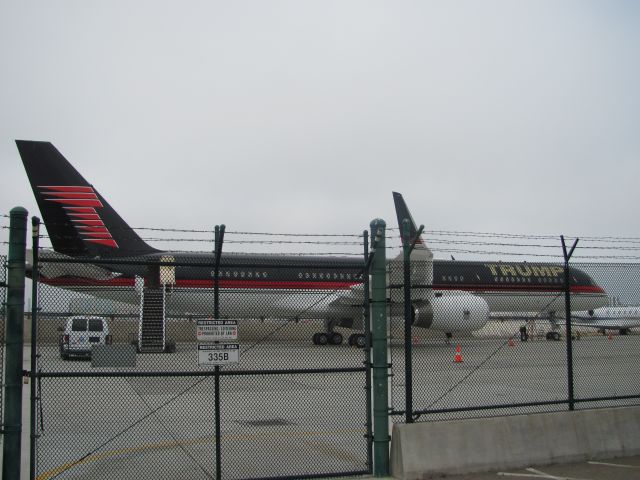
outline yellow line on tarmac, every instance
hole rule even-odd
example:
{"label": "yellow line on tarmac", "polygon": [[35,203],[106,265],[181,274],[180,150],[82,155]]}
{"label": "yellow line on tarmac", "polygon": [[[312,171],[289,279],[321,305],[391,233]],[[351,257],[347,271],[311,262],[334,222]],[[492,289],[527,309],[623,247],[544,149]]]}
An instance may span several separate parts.
{"label": "yellow line on tarmac", "polygon": [[613,467],[626,468],[636,469],[640,468],[640,466],[634,465],[629,465],[613,463],[609,463],[593,461],[588,461],[587,464],[598,465],[609,466]]}
{"label": "yellow line on tarmac", "polygon": [[[195,439],[180,441],[166,441],[146,444],[103,452],[89,455],[79,460],[73,462],[69,462],[46,471],[36,477],[36,480],[47,480],[69,469],[82,464],[99,461],[107,458],[150,450],[157,450],[190,446],[215,442],[215,436],[208,436]],[[329,436],[329,435],[359,432],[365,433],[364,430],[356,429],[338,429],[330,431],[275,432],[255,434],[231,434],[223,435],[221,440],[228,441],[256,440],[260,438],[277,436],[298,437]]]}

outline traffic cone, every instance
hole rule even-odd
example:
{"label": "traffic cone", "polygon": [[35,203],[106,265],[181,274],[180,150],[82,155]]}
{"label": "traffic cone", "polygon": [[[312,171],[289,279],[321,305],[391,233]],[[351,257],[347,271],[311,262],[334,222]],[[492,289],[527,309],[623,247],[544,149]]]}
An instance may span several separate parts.
{"label": "traffic cone", "polygon": [[612,334],[610,333],[609,332],[608,339],[608,340],[612,340],[613,338]]}
{"label": "traffic cone", "polygon": [[510,347],[514,347],[514,343],[512,338],[509,338],[508,342],[508,346]]}
{"label": "traffic cone", "polygon": [[461,350],[459,345],[456,345],[455,350],[454,363],[462,363],[463,361],[461,355]]}

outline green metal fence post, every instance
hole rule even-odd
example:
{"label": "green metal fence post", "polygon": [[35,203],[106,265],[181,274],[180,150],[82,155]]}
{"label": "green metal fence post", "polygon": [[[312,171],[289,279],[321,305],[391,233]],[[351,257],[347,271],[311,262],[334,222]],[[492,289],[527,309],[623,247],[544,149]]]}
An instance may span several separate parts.
{"label": "green metal fence post", "polygon": [[36,383],[37,379],[36,374],[38,367],[37,342],[38,322],[37,323],[38,309],[39,253],[39,242],[40,218],[33,216],[32,221],[32,296],[31,319],[31,359],[30,366],[31,370],[30,375],[30,419],[31,423],[30,446],[30,479],[36,479],[36,451],[37,427],[37,394]]}
{"label": "green metal fence post", "polygon": [[364,289],[363,296],[363,318],[366,343],[364,350],[366,371],[365,375],[366,407],[367,467],[368,473],[373,473],[373,427],[372,404],[372,378],[371,337],[370,306],[370,281],[369,270],[370,266],[369,241],[369,232],[364,229],[363,234],[364,260],[365,264],[363,275],[364,280],[363,285]]}
{"label": "green metal fence post", "polygon": [[25,260],[26,254],[27,210],[21,207],[16,207],[10,211],[10,224],[8,262],[8,290],[7,295],[5,379],[5,394],[3,464],[3,479],[19,479],[21,463],[22,403],[23,349],[24,327]]}
{"label": "green metal fence post", "polygon": [[374,254],[371,269],[371,308],[373,363],[373,400],[374,422],[374,476],[385,476],[389,475],[389,458],[388,391],[387,338],[386,262],[385,239],[385,233],[386,223],[379,218],[370,223]]}

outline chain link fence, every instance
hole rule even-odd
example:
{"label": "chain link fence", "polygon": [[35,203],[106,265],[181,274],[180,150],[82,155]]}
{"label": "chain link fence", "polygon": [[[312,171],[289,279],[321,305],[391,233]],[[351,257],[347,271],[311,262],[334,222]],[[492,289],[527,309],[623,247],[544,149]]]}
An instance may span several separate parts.
{"label": "chain link fence", "polygon": [[[41,275],[37,290],[37,336],[32,344],[37,350],[36,478],[306,478],[363,474],[370,471],[370,422],[367,416],[369,397],[365,351],[342,343],[340,323],[362,324],[362,295],[340,302],[346,293],[363,288],[363,261],[356,258],[337,262],[321,258],[274,255],[260,258],[222,254],[216,282],[211,255],[182,255],[167,259],[127,259],[114,265],[96,265],[41,255],[39,269]],[[213,319],[228,322],[219,330],[210,331]],[[110,270],[130,273],[126,275],[109,275]],[[319,334],[325,335],[327,342],[317,342]]]}
{"label": "chain link fence", "polygon": [[[274,478],[308,478],[371,473],[372,458],[370,353],[364,314],[368,278],[362,253],[307,253],[313,247],[363,248],[359,238],[293,240],[290,235],[236,233],[228,243],[266,250],[253,254],[175,252],[115,259],[76,259],[39,249],[37,289],[24,331],[37,355],[32,399],[35,478]],[[412,260],[406,284],[404,264],[400,257],[388,263],[390,405],[393,420],[427,421],[639,404],[640,373],[637,325],[640,321],[640,263],[571,263],[569,281],[571,320],[569,336],[565,320],[566,284],[562,262]],[[287,255],[270,253],[283,247],[305,250]],[[411,302],[405,306],[405,286],[410,285]],[[31,341],[29,320],[35,321],[36,333]]]}
{"label": "chain link fence", "polygon": [[[636,405],[640,402],[640,336],[632,328],[640,325],[640,264],[575,263],[570,266],[570,287],[571,323],[569,336],[566,323],[564,265],[550,263],[436,261],[432,264],[414,261],[411,265],[411,328],[405,338],[403,283],[403,261],[390,262],[390,297],[397,310],[390,323],[391,400],[395,421],[428,421],[487,416],[495,416],[585,408]],[[411,359],[411,368],[407,369],[407,358]],[[464,328],[475,322],[475,328]]]}

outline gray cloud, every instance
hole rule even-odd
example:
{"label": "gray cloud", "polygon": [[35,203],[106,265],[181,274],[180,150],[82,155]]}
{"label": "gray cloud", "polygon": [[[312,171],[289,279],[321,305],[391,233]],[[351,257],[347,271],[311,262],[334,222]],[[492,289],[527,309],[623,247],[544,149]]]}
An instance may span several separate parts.
{"label": "gray cloud", "polygon": [[0,19],[0,55],[3,69],[0,117],[3,178],[0,200],[4,212],[19,203],[37,212],[13,140],[17,138],[51,140],[132,225],[194,228],[223,222],[239,230],[361,232],[377,215],[396,225],[390,191],[403,191],[417,221],[433,229],[640,236],[635,222],[640,166],[638,59],[640,9],[635,2],[509,2],[292,2],[112,2],[88,5],[73,0],[50,3],[6,1]]}

